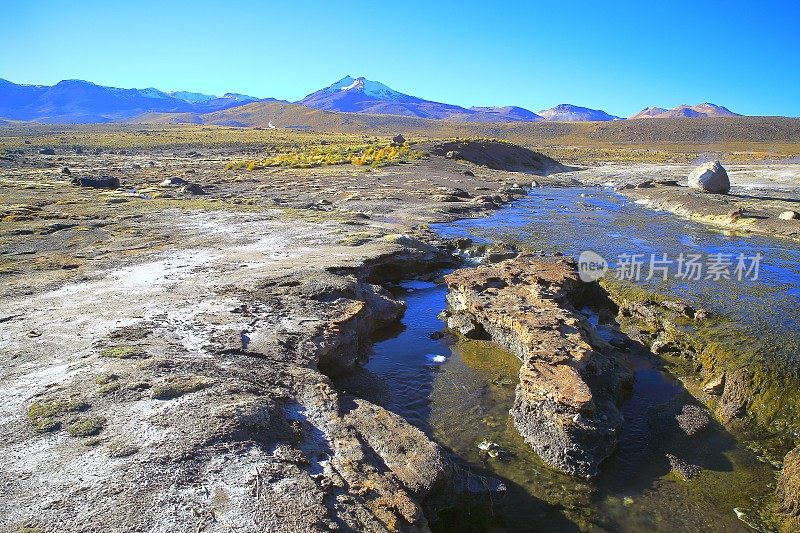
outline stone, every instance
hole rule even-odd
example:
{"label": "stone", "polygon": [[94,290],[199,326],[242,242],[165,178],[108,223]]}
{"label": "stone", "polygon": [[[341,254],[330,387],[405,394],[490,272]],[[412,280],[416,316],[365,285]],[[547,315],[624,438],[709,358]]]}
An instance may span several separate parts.
{"label": "stone", "polygon": [[159,186],[166,187],[177,187],[182,186],[188,184],[188,182],[182,178],[178,177],[170,177],[161,182]]}
{"label": "stone", "polygon": [[54,149],[50,148],[45,148],[38,150],[38,154],[43,155],[55,155],[56,153]]}
{"label": "stone", "polygon": [[474,336],[478,331],[517,356],[522,362],[512,416],[518,431],[545,462],[564,473],[585,478],[597,476],[599,464],[615,450],[621,429],[622,416],[616,405],[630,392],[633,374],[622,363],[613,347],[602,340],[576,306],[596,284],[585,284],[579,280],[576,262],[563,258],[543,258],[524,254],[495,264],[459,270],[444,277],[449,289],[446,310],[448,325],[457,332],[467,330]]}
{"label": "stone", "polygon": [[707,393],[713,395],[720,395],[723,393],[725,384],[725,374],[723,373],[716,376],[713,376],[702,385],[702,389]]}
{"label": "stone", "polygon": [[673,472],[685,481],[687,481],[699,474],[702,470],[700,466],[688,462],[672,454],[665,454],[669,462]]}
{"label": "stone", "polygon": [[468,170],[466,170],[462,173],[466,176],[471,177],[475,177],[475,175],[472,171]]}
{"label": "stone", "polygon": [[730,191],[731,186],[728,175],[726,171],[719,161],[711,161],[697,167],[689,174],[688,179],[689,187],[700,191],[713,193],[726,194]]}
{"label": "stone", "polygon": [[452,150],[447,152],[446,153],[445,157],[448,159],[460,159],[461,157],[460,153],[457,151]]}
{"label": "stone", "polygon": [[678,300],[665,300],[661,302],[662,307],[663,307],[681,315],[688,318],[693,318],[695,315],[695,310],[689,305],[682,301]]}
{"label": "stone", "polygon": [[796,211],[790,210],[788,210],[781,213],[778,218],[782,220],[796,220],[800,219],[800,214]]}
{"label": "stone", "polygon": [[707,310],[703,309],[699,309],[695,311],[694,315],[694,319],[697,321],[703,321],[708,319],[709,317],[709,313]]}
{"label": "stone", "polygon": [[203,195],[207,193],[200,185],[193,183],[188,183],[180,188],[180,192],[188,194],[199,195]]}
{"label": "stone", "polygon": [[706,411],[700,407],[695,405],[686,405],[682,407],[682,412],[675,417],[679,426],[687,435],[692,436],[708,426],[711,421],[710,417]]}
{"label": "stone", "polygon": [[406,139],[400,134],[396,135],[392,139],[393,144],[397,145],[401,145],[405,143]]}
{"label": "stone", "polygon": [[777,493],[781,500],[783,512],[793,517],[800,517],[800,445],[791,451],[785,456],[783,468],[777,486]]}
{"label": "stone", "polygon": [[61,172],[64,175],[71,175],[71,172],[69,168],[68,167],[64,167]]}
{"label": "stone", "polygon": [[103,176],[99,177],[77,177],[72,179],[71,183],[82,187],[101,188],[120,188],[120,183],[119,178],[112,176]]}

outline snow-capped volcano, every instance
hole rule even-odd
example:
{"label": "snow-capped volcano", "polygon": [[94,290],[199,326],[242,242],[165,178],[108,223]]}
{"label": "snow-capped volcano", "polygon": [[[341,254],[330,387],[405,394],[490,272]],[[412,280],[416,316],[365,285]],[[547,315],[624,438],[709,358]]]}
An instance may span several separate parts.
{"label": "snow-capped volcano", "polygon": [[354,78],[348,75],[332,84],[307,96],[297,103],[322,110],[379,114],[389,114],[438,119],[452,119],[456,120],[492,122],[537,120],[536,115],[530,112],[510,114],[498,111],[499,108],[479,108],[467,109],[463,107],[426,100],[396,91],[382,83],[361,77]]}
{"label": "snow-capped volcano", "polygon": [[379,82],[368,80],[363,77],[353,78],[349,75],[334,83],[328,88],[329,92],[335,93],[341,91],[357,91],[370,96],[383,99],[396,100],[400,100],[404,98],[414,98],[394,90]]}

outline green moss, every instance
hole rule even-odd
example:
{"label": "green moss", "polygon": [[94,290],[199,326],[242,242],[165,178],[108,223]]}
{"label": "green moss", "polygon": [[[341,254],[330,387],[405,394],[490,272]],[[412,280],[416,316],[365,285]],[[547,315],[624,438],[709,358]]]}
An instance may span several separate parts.
{"label": "green moss", "polygon": [[99,434],[105,426],[106,420],[104,417],[92,416],[87,416],[85,417],[80,417],[70,424],[67,429],[68,434],[74,437],[84,437],[93,436]]}
{"label": "green moss", "polygon": [[101,357],[125,359],[143,356],[143,353],[140,348],[132,346],[116,346],[103,349],[100,353]]}
{"label": "green moss", "polygon": [[101,394],[109,394],[118,390],[122,387],[119,381],[119,376],[112,373],[108,373],[106,374],[100,374],[94,378],[95,383],[99,385],[98,392]]}
{"label": "green moss", "polygon": [[[794,444],[792,436],[800,433],[800,376],[764,355],[767,348],[762,340],[744,331],[727,316],[715,316],[699,321],[691,320],[659,307],[659,323],[649,323],[637,317],[622,318],[623,324],[628,324],[639,331],[673,344],[685,355],[691,355],[691,359],[662,355],[663,359],[669,363],[670,371],[678,377],[682,377],[692,393],[707,400],[712,408],[720,407],[721,398],[707,398],[698,387],[695,379],[699,371],[707,377],[725,375],[728,382],[735,380],[735,388],[746,410],[745,416],[734,423],[733,427],[755,442],[755,447],[771,460],[779,461]],[[600,281],[613,301],[621,306],[634,302],[659,304],[670,298],[634,285],[605,279]]]}
{"label": "green moss", "polygon": [[118,380],[119,376],[115,374],[111,373],[105,373],[107,374],[102,374],[95,376],[94,380],[96,384],[101,385],[105,385]]}
{"label": "green moss", "polygon": [[116,382],[112,382],[104,385],[98,388],[99,393],[104,395],[112,393],[118,391],[121,387],[120,383]]}
{"label": "green moss", "polygon": [[57,429],[62,425],[63,417],[68,414],[83,411],[89,408],[88,404],[80,400],[74,399],[56,399],[54,400],[42,401],[34,402],[28,407],[27,414],[35,430],[39,432],[45,432]]}
{"label": "green moss", "polygon": [[339,240],[339,244],[350,246],[359,246],[373,240],[381,238],[384,234],[380,232],[373,232],[365,231],[363,232],[356,232],[348,234],[347,236]]}
{"label": "green moss", "polygon": [[189,393],[203,390],[211,384],[205,379],[197,376],[179,376],[170,378],[164,382],[153,387],[151,394],[152,398],[162,400],[167,400],[174,399]]}

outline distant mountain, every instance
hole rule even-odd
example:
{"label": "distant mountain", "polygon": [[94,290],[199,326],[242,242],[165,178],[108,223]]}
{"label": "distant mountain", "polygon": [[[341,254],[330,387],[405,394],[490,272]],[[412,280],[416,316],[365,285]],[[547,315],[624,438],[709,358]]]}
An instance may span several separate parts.
{"label": "distant mountain", "polygon": [[173,91],[166,93],[170,96],[191,103],[200,103],[207,102],[216,98],[218,98],[214,95],[207,95],[202,93],[198,93],[186,91]]}
{"label": "distant mountain", "polygon": [[543,117],[533,112],[521,107],[515,106],[493,107],[478,107],[475,106],[468,108],[479,113],[493,115],[504,118],[504,121],[538,121],[543,120]]}
{"label": "distant mountain", "polygon": [[249,96],[230,94],[218,97],[196,93],[180,92],[166,93],[155,88],[139,89],[123,89],[103,86],[80,80],[64,80],[53,86],[15,84],[9,81],[0,79],[0,117],[21,120],[30,120],[53,123],[93,123],[118,121],[148,112],[212,112],[259,100]]}
{"label": "distant mountain", "polygon": [[[262,99],[236,93],[227,93],[222,96],[186,91],[165,92],[155,88],[125,89],[103,86],[80,80],[64,80],[52,86],[16,84],[0,78],[0,119],[54,123],[82,123],[129,122],[136,117],[165,114],[180,115],[185,120],[203,122],[209,114],[258,102],[284,102],[272,98]],[[562,104],[536,113],[518,106],[465,108],[457,105],[435,102],[399,92],[380,82],[347,76],[333,84],[310,94],[297,103],[304,109],[375,115],[370,121],[374,123],[378,116],[396,116],[410,118],[444,120],[449,122],[498,124],[546,121],[568,122],[611,121],[621,119],[603,111],[567,104]],[[671,109],[653,107],[645,109],[629,118],[707,117],[740,116],[724,107],[708,103],[691,106],[684,105]],[[242,117],[228,119],[228,125],[243,125],[252,122]],[[351,119],[339,114],[336,119],[346,121]]]}
{"label": "distant mountain", "polygon": [[621,118],[609,114],[604,111],[577,106],[570,104],[561,104],[552,108],[540,111],[537,113],[547,121],[570,122],[601,121],[607,121],[618,120]]}
{"label": "distant mountain", "polygon": [[711,103],[702,103],[694,106],[682,105],[672,109],[668,109],[657,107],[649,107],[630,117],[630,119],[647,118],[677,118],[682,117],[686,118],[709,117],[723,117],[742,116],[729,110],[725,107],[716,105]]}
{"label": "distant mountain", "polygon": [[487,108],[468,108],[426,100],[396,91],[379,82],[368,80],[362,77],[354,78],[348,75],[329,86],[310,94],[296,103],[312,108],[329,111],[398,115],[402,116],[470,122],[486,122],[533,121],[542,119],[535,114],[519,107]]}

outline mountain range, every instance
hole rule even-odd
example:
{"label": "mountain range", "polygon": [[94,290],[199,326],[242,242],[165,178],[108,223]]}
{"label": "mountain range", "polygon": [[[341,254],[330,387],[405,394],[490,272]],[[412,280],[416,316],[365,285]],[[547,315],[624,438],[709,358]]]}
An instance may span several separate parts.
{"label": "mountain range", "polygon": [[64,80],[52,86],[14,84],[0,78],[0,117],[17,120],[32,120],[50,123],[96,123],[120,121],[148,112],[212,112],[261,100],[250,96],[230,93],[219,97],[196,93],[180,92],[166,93],[153,88],[143,89],[122,89],[102,86],[81,80]]}
{"label": "mountain range", "polygon": [[368,80],[362,77],[354,78],[348,75],[331,85],[310,94],[297,103],[305,106],[327,111],[354,112],[376,114],[388,114],[423,118],[453,120],[463,122],[506,122],[543,120],[540,116],[525,109],[513,106],[503,107],[475,107],[469,108],[426,100],[396,91],[379,82]]}
{"label": "mountain range", "polygon": [[[80,80],[64,80],[52,86],[16,84],[0,78],[0,119],[57,123],[135,122],[138,117],[151,117],[155,114],[174,114],[177,121],[208,122],[203,117],[226,110],[255,103],[290,103],[272,98],[258,98],[242,94],[230,93],[218,96],[186,91],[163,92],[157,89],[123,89],[103,86]],[[604,111],[568,104],[562,104],[535,113],[519,106],[469,107],[431,101],[399,92],[379,82],[348,75],[334,83],[310,94],[296,103],[300,106],[331,112],[395,116],[456,122],[504,123],[550,121],[557,122],[612,121],[622,119]],[[680,106],[671,110],[655,107],[647,108],[629,118],[651,118],[740,116],[721,106],[705,103],[694,106]],[[231,119],[231,125],[236,125],[237,121]]]}
{"label": "mountain range", "polygon": [[694,106],[684,105],[678,106],[672,109],[668,109],[657,107],[649,107],[630,117],[630,119],[649,118],[681,118],[716,117],[721,117],[742,116],[732,112],[725,107],[716,105],[711,103],[702,103]]}

